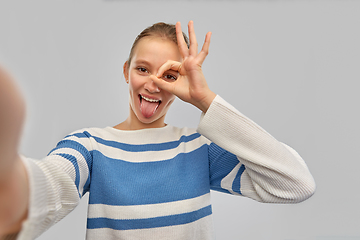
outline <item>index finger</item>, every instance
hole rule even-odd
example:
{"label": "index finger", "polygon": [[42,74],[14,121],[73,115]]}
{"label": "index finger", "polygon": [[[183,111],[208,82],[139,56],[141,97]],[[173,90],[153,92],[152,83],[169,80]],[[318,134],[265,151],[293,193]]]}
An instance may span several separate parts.
{"label": "index finger", "polygon": [[178,22],[176,24],[176,33],[178,45],[179,50],[181,55],[183,59],[189,55],[188,48],[188,47],[185,41],[182,30],[181,29],[181,24],[182,23]]}
{"label": "index finger", "polygon": [[178,71],[180,70],[181,63],[176,61],[169,60],[163,64],[158,70],[157,75],[156,73],[156,77],[161,77],[164,73],[165,72],[169,70]]}

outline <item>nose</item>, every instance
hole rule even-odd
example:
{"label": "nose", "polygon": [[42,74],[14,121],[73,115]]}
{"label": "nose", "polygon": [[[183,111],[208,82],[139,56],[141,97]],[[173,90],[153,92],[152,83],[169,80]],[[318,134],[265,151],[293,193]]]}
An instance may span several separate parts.
{"label": "nose", "polygon": [[152,93],[156,93],[160,92],[160,89],[149,77],[148,80],[145,84],[144,87],[148,92]]}

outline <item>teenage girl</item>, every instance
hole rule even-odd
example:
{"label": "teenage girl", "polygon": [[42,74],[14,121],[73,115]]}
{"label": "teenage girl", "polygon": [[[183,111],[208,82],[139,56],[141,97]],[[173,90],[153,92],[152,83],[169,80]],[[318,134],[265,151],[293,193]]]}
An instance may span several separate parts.
{"label": "teenage girl", "polygon": [[[24,112],[24,103],[5,70],[0,70],[0,151],[0,234],[17,237],[17,239],[34,239],[73,210],[83,195],[89,192],[87,239],[213,239],[211,216],[210,189],[232,194],[246,196],[261,202],[286,203],[298,203],[308,198],[314,193],[315,183],[305,163],[296,151],[280,142],[209,89],[202,71],[202,65],[209,51],[211,32],[207,33],[202,48],[199,53],[192,20],[188,24],[189,40],[182,31],[180,23],[175,25],[158,23],[146,29],[138,35],[131,49],[129,57],[123,67],[124,76],[129,88],[129,117],[114,127],[81,129],[67,136],[41,161],[18,156],[17,149]],[[203,112],[198,129],[178,128],[164,123],[167,111],[176,97],[195,106]]]}

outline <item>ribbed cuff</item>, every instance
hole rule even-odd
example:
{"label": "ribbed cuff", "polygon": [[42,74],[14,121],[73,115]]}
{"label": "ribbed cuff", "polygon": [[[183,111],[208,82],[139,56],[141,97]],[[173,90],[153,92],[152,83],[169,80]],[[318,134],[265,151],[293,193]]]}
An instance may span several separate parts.
{"label": "ribbed cuff", "polygon": [[28,209],[28,218],[23,222],[21,230],[18,235],[18,240],[23,240],[34,239],[40,234],[35,230],[39,230],[39,226],[35,227],[37,225],[42,222],[47,213],[46,212],[46,207],[47,198],[46,193],[46,178],[44,174],[40,169],[33,161],[22,156],[23,161],[27,170],[30,194]]}

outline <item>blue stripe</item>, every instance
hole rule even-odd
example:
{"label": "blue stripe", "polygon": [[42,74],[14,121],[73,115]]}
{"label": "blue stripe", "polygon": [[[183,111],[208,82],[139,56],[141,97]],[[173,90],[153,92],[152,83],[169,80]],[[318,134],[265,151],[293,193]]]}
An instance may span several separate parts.
{"label": "blue stripe", "polygon": [[228,191],[233,189],[225,189],[221,188],[221,183],[222,179],[230,173],[239,163],[239,161],[237,157],[233,154],[213,143],[211,143],[209,147],[209,153],[210,175],[210,181],[211,189],[214,190],[227,193],[231,193]]}
{"label": "blue stripe", "polygon": [[79,195],[80,199],[81,197],[81,195],[79,190],[80,176],[79,167],[77,161],[77,159],[73,156],[69,154],[59,153],[60,154],[55,154],[61,156],[70,161],[73,165],[75,169],[76,176],[75,177],[75,184],[77,188]]}
{"label": "blue stripe", "polygon": [[74,136],[78,138],[90,138],[91,136],[91,134],[89,132],[85,131],[83,132],[75,133],[65,136],[64,139],[66,139],[66,138]]}
{"label": "blue stripe", "polygon": [[[90,182],[90,178],[92,170],[93,161],[93,157],[91,153],[81,144],[77,142],[72,140],[65,139],[61,141],[60,141],[54,149],[50,151],[48,155],[50,155],[56,150],[64,148],[70,148],[75,150],[79,152],[84,158],[86,162],[88,167],[89,173],[87,180],[84,186],[84,190],[83,193],[79,193],[83,195],[89,190]],[[55,155],[59,155],[63,156],[61,154],[57,154]],[[79,190],[79,186],[77,184],[77,186]],[[67,159],[71,161],[73,160]],[[78,174],[77,177],[79,176],[80,177]],[[77,161],[76,164],[77,166]]]}
{"label": "blue stripe", "polygon": [[136,205],[160,203],[187,199],[203,195],[210,191],[208,162],[207,153],[207,144],[189,153],[181,153],[171,159],[162,161],[134,163],[116,159],[109,158],[97,151],[93,151],[94,159],[89,203],[93,204],[97,203],[111,205]]}
{"label": "blue stripe", "polygon": [[87,228],[89,229],[106,228],[110,228],[116,230],[144,229],[151,228],[156,228],[168,226],[172,226],[185,224],[193,222],[198,220],[209,215],[211,215],[212,211],[211,209],[211,205],[203,208],[196,211],[191,212],[187,213],[168,216],[151,218],[143,219],[119,220],[106,218],[89,218],[87,222]]}
{"label": "blue stripe", "polygon": [[73,140],[63,139],[65,140],[60,141],[55,148],[50,151],[48,155],[49,155],[56,150],[63,148],[71,148],[77,151],[83,156],[87,163],[89,168],[91,168],[88,170],[91,170],[92,157],[90,153],[87,148],[86,148],[81,144],[80,143]]}
{"label": "blue stripe", "polygon": [[236,176],[233,182],[232,186],[232,190],[237,193],[242,194],[240,188],[240,182],[241,176],[245,169],[245,166],[242,164],[238,171]]}
{"label": "blue stripe", "polygon": [[[101,138],[94,136],[90,136],[96,141],[104,145],[120,149],[125,151],[134,152],[156,151],[160,151],[164,150],[173,149],[177,147],[182,143],[185,142],[183,143],[189,142],[201,136],[199,133],[195,133],[188,136],[183,136],[178,140],[169,142],[154,144],[141,144],[137,145],[133,144],[128,144],[115,141],[105,140]],[[79,133],[73,135],[80,138],[84,138],[89,136],[86,136],[91,134],[87,132],[86,132],[83,133],[85,134]]]}
{"label": "blue stripe", "polygon": [[90,189],[90,182],[91,178],[90,177],[90,173],[87,179],[83,188],[82,196],[86,194],[84,193],[87,193]]}

